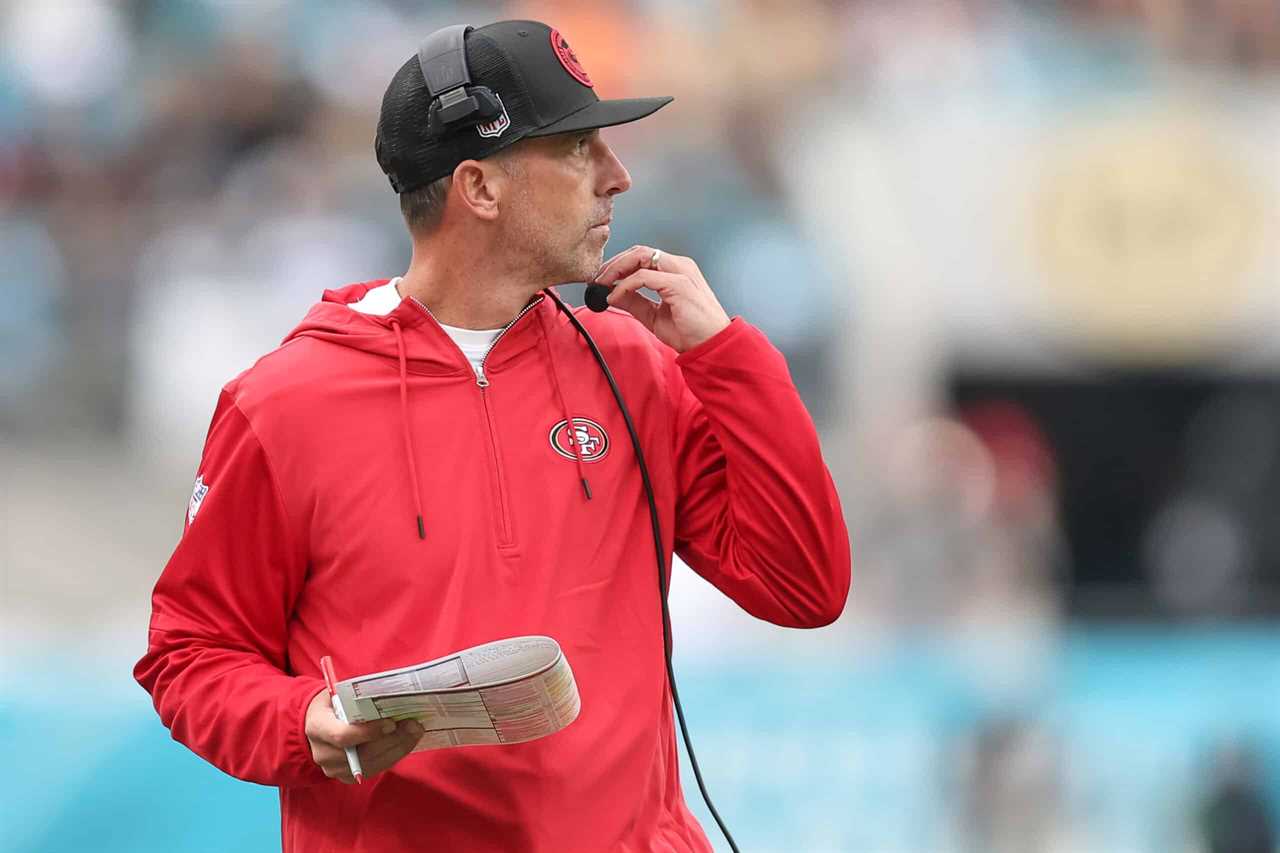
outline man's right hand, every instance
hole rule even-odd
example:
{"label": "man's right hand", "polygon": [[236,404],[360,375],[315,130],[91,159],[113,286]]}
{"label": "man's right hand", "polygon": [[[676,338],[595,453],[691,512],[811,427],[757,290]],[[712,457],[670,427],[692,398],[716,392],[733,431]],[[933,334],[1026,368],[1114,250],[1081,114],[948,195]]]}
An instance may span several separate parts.
{"label": "man's right hand", "polygon": [[329,692],[325,689],[312,698],[306,713],[304,730],[311,747],[313,758],[327,776],[348,784],[354,782],[344,750],[347,747],[357,747],[365,779],[370,778],[392,766],[411,751],[423,734],[423,727],[415,720],[392,721],[383,720],[351,724],[345,724],[338,720],[332,708]]}

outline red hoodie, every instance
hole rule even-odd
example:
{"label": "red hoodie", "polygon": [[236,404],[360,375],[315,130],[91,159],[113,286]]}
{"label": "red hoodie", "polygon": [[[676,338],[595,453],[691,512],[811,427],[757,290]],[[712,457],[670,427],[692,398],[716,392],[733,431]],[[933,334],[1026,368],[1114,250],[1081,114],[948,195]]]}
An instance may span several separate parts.
{"label": "red hoodie", "polygon": [[[213,417],[182,537],[155,587],[148,650],[133,671],[175,738],[230,775],[280,788],[284,851],[432,851],[582,853],[711,850],[681,793],[648,506],[624,421],[589,350],[548,296],[540,293],[494,342],[480,382],[460,350],[422,305],[407,298],[388,316],[366,316],[347,307],[382,280],[328,291],[281,346],[225,386]],[[849,544],[838,497],[821,456],[818,437],[779,352],[740,316],[716,336],[679,355],[623,311],[578,311],[614,372],[639,433],[654,484],[668,563],[673,552],[752,615],[786,627],[817,627],[833,621],[844,607],[850,578]],[[464,747],[415,753],[360,787],[329,780],[314,763],[303,730],[304,710],[324,685],[317,659],[331,653],[340,678],[412,664],[495,638],[544,634],[558,640],[575,674],[582,701],[580,718],[556,735],[517,745]],[[581,442],[575,447],[562,428],[571,411]]]}

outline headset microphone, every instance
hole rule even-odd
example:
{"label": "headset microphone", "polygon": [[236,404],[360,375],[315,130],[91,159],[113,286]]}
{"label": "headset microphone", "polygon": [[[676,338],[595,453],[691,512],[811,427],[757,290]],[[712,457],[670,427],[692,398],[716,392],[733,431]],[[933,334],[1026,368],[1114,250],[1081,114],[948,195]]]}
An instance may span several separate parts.
{"label": "headset microphone", "polygon": [[598,313],[604,312],[608,306],[607,298],[611,290],[607,285],[591,283],[587,285],[584,295],[584,301],[586,306],[592,311]]}

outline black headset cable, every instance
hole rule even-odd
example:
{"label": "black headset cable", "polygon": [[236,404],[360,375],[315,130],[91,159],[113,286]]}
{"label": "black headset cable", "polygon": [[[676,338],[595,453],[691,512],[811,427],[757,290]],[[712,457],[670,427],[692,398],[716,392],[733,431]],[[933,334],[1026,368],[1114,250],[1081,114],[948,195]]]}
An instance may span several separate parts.
{"label": "black headset cable", "polygon": [[726,825],[713,804],[704,782],[688,730],[679,696],[673,669],[670,621],[667,593],[667,576],[658,511],[654,492],[636,429],[613,375],[597,345],[572,311],[551,288],[545,288],[559,310],[563,312],[589,347],[609,384],[625,423],[635,452],[649,508],[657,562],[663,633],[664,660],[675,709],[686,751],[701,795],[733,853],[741,853]]}

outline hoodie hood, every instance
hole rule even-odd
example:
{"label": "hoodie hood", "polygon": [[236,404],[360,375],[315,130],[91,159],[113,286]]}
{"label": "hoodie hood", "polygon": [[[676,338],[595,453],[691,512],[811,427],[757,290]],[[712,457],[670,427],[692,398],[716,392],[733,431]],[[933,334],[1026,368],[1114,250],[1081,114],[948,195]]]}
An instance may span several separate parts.
{"label": "hoodie hood", "polygon": [[[371,290],[388,283],[391,279],[378,279],[323,291],[322,300],[310,308],[304,318],[284,339],[284,344],[298,337],[310,337],[393,359],[400,358],[396,327],[400,328],[409,373],[432,375],[466,375],[475,373],[461,351],[426,308],[413,297],[405,297],[393,311],[384,315],[365,314],[350,308]],[[486,368],[494,368],[537,343],[535,322],[513,322],[501,336],[501,349],[495,344],[493,357],[486,360]],[[529,301],[538,305],[527,314],[548,310],[554,315],[555,307],[545,298],[544,291]],[[524,315],[522,321],[534,319]]]}
{"label": "hoodie hood", "polygon": [[[485,378],[476,374],[463,352],[424,305],[413,297],[404,297],[396,308],[384,315],[370,315],[350,308],[372,289],[387,284],[391,279],[378,279],[324,291],[321,301],[312,306],[301,323],[290,332],[283,344],[305,336],[395,360],[399,370],[400,425],[415,506],[418,538],[426,539],[414,436],[410,427],[409,375],[471,377],[482,390],[488,386],[487,374],[539,344],[547,359],[554,391],[567,425],[574,423],[548,338],[558,321],[556,311],[570,311],[550,287],[535,295],[498,335],[483,362]],[[592,498],[582,459],[582,453],[570,430],[568,441],[574,450],[577,474],[586,501]]]}

